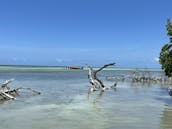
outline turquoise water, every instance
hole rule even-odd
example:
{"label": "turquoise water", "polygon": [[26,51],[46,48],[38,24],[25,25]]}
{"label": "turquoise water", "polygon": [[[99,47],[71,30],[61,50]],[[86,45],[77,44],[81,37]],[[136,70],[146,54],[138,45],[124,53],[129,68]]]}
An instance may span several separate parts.
{"label": "turquoise water", "polygon": [[[50,70],[37,71],[31,70],[32,71],[26,70],[13,70],[15,71],[8,70],[0,72],[0,83],[7,79],[15,78],[14,82],[9,85],[12,87],[28,87],[40,91],[42,95],[36,95],[26,94],[22,92],[20,96],[18,96],[16,100],[12,101],[1,102],[0,107],[0,129],[70,129],[139,129],[172,129],[172,99],[169,95],[165,86],[158,84],[134,84],[130,82],[118,82],[116,89],[111,89],[107,91],[103,92],[98,91],[92,94],[88,95],[88,90],[90,86],[87,77],[87,71],[76,71],[58,70],[54,71]],[[110,70],[106,71],[102,71],[99,75],[106,85],[109,86],[115,82],[105,80],[105,75],[117,75],[127,73],[130,71],[119,71]]]}
{"label": "turquoise water", "polygon": [[[60,71],[67,70],[66,66],[52,66],[54,67],[50,66],[19,66],[15,65],[17,66],[8,65],[10,66],[6,65],[7,66],[0,65],[0,71]],[[105,69],[108,70],[113,70],[128,71],[133,71],[137,70],[146,71],[161,71],[161,69],[156,68],[152,69],[154,68],[138,68],[140,69],[136,68],[119,68],[113,67],[109,67]],[[87,70],[87,68],[85,67],[82,68],[85,70]],[[98,67],[97,67],[93,69],[98,69]]]}

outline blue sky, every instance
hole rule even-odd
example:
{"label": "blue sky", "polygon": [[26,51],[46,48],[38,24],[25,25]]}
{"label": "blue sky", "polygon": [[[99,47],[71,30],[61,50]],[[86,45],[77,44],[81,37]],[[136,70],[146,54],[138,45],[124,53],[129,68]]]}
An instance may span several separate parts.
{"label": "blue sky", "polygon": [[162,45],[169,42],[168,38],[166,35],[166,29],[165,27],[167,18],[172,18],[171,8],[172,2],[171,0],[0,0],[0,64],[27,65],[83,65],[88,64],[98,66],[108,63],[115,62],[117,63],[116,67],[144,67],[159,68],[160,66],[157,60]]}

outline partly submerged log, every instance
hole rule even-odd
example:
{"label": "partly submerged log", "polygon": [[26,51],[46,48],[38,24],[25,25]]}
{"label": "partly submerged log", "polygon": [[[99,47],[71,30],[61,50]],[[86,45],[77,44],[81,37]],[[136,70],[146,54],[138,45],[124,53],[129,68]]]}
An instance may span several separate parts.
{"label": "partly submerged log", "polygon": [[115,65],[115,63],[109,63],[111,64],[107,64],[97,70],[92,70],[94,69],[90,66],[87,66],[89,73],[88,72],[88,77],[89,81],[92,86],[90,89],[90,93],[91,92],[95,91],[101,88],[102,91],[103,89],[103,91],[107,89],[107,88],[103,83],[97,76],[97,73],[104,69],[105,68],[109,66]]}
{"label": "partly submerged log", "polygon": [[15,96],[20,95],[18,93],[15,89],[11,90],[10,88],[10,90],[3,92],[4,91],[0,91],[0,100],[10,100],[10,99],[14,100],[15,98]]}
{"label": "partly submerged log", "polygon": [[0,96],[1,95],[3,99],[15,99],[15,97],[8,93],[4,92],[0,92]]}
{"label": "partly submerged log", "polygon": [[25,90],[30,91],[35,94],[41,94],[41,92],[39,92],[30,88],[18,87],[20,88],[16,88],[16,89],[18,92],[22,90]]}
{"label": "partly submerged log", "polygon": [[40,94],[40,92],[33,90],[30,88],[24,88],[22,87],[14,89],[12,89],[7,85],[13,81],[15,80],[13,79],[9,79],[11,80],[6,80],[5,82],[0,85],[0,100],[14,100],[16,96],[20,95],[19,94],[19,91],[22,90],[28,90],[34,93],[35,94]]}

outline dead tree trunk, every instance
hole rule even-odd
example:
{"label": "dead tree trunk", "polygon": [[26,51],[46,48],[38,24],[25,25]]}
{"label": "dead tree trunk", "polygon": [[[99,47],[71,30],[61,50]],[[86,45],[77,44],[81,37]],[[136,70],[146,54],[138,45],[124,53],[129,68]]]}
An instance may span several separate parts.
{"label": "dead tree trunk", "polygon": [[97,76],[97,73],[104,69],[105,68],[109,66],[115,65],[115,63],[109,63],[111,64],[107,64],[97,70],[92,70],[94,69],[90,66],[87,66],[89,71],[88,78],[92,86],[91,91],[94,91],[100,88],[102,89],[100,90],[105,90],[107,88],[103,83]]}

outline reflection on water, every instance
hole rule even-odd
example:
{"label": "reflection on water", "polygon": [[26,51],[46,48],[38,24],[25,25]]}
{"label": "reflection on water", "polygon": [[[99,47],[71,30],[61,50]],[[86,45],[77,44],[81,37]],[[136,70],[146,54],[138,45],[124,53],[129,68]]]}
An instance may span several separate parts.
{"label": "reflection on water", "polygon": [[161,129],[172,129],[172,105],[165,107],[164,111],[162,113],[161,125]]}
{"label": "reflection on water", "polygon": [[[92,107],[95,112],[99,112],[103,110],[102,109],[100,105],[98,103],[102,97],[102,96],[104,92],[105,91],[99,91],[96,93],[88,94],[88,102],[90,103],[90,107]],[[93,97],[93,95],[94,95],[94,96]]]}
{"label": "reflection on water", "polygon": [[[117,88],[103,92],[97,91],[94,93],[88,95],[89,83],[87,79],[87,71],[58,71],[56,72],[11,72],[0,73],[0,81],[11,78],[15,78],[15,82],[9,85],[16,87],[29,87],[42,92],[42,94],[37,96],[30,96],[23,94],[14,101],[0,102],[0,129],[70,129],[115,129],[172,129],[171,119],[172,121],[172,98],[168,94],[167,90],[160,85],[156,84],[140,84],[125,82],[118,82]],[[114,82],[107,82],[103,77],[105,85],[111,86]],[[114,71],[105,71],[105,74],[119,74]]]}

